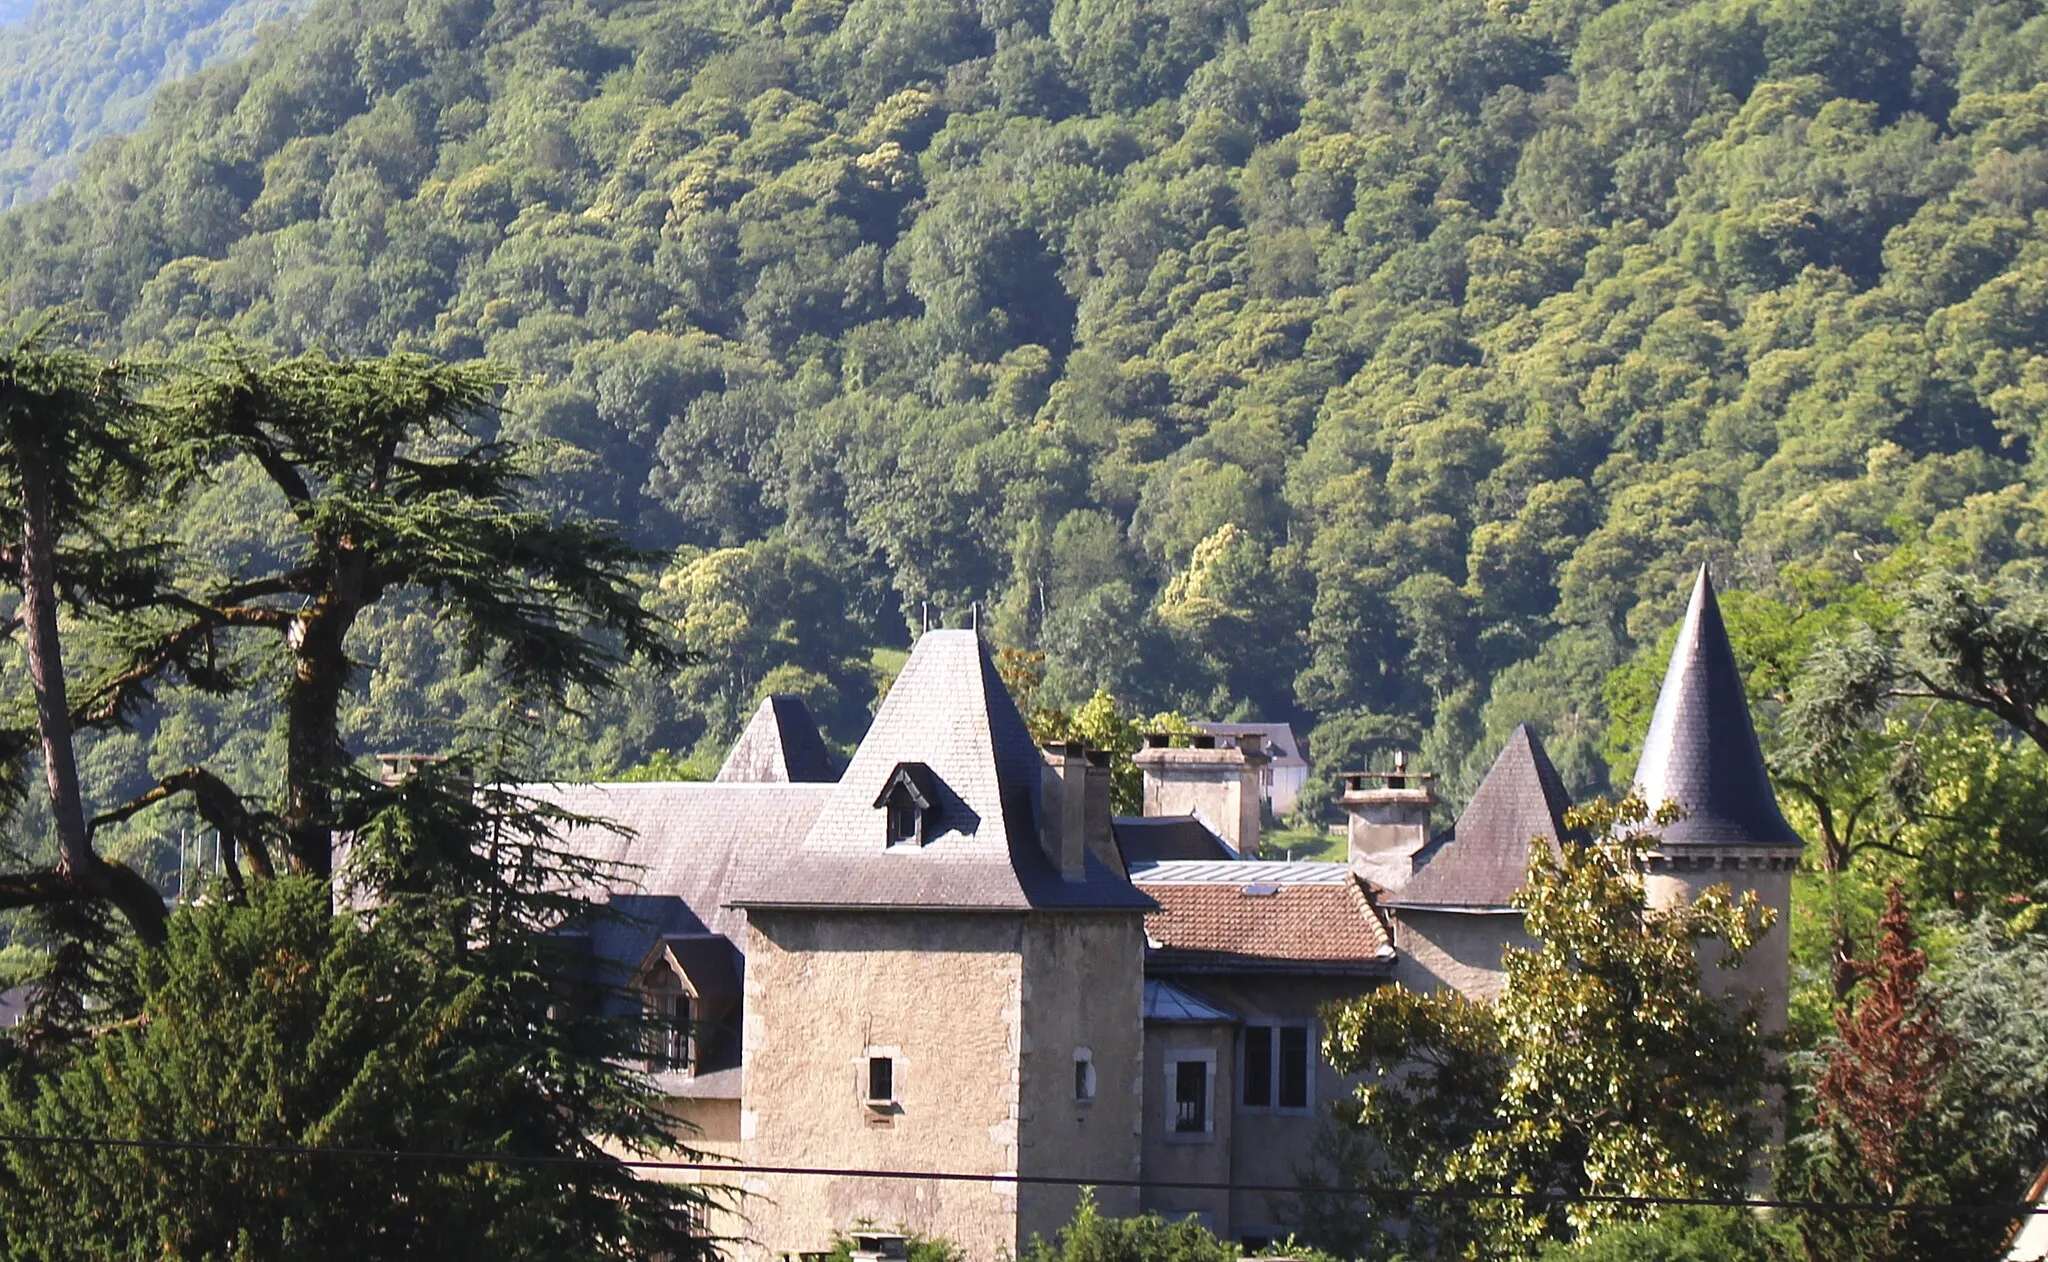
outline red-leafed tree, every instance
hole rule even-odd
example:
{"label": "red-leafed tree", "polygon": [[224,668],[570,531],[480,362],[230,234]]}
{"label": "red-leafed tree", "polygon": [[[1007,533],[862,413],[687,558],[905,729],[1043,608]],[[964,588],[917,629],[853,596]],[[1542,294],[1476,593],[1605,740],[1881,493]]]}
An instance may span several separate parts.
{"label": "red-leafed tree", "polygon": [[1968,1045],[1950,1030],[1935,999],[1922,985],[1929,961],[1916,943],[1912,921],[1901,888],[1892,884],[1873,957],[1850,965],[1860,997],[1836,1013],[1837,1035],[1823,1047],[1812,1087],[1815,1127],[1787,1155],[1784,1190],[1802,1199],[1838,1203],[1883,1202],[1901,1207],[1900,1213],[1803,1211],[1796,1220],[1804,1253],[1815,1262],[1887,1262],[1934,1257],[1989,1256],[2007,1224],[1982,1215],[1909,1212],[1914,1208],[1987,1200],[1984,1156],[1947,1098]]}
{"label": "red-leafed tree", "polygon": [[1906,1147],[1933,1104],[1945,1076],[1962,1052],[1962,1043],[1945,1028],[1937,1005],[1920,985],[1927,968],[1927,953],[1914,945],[1914,931],[1901,888],[1895,881],[1890,887],[1875,959],[1850,965],[1865,991],[1855,1008],[1837,1011],[1838,1042],[1828,1051],[1825,1069],[1815,1086],[1818,1122],[1848,1135],[1867,1175],[1886,1198],[1897,1197]]}

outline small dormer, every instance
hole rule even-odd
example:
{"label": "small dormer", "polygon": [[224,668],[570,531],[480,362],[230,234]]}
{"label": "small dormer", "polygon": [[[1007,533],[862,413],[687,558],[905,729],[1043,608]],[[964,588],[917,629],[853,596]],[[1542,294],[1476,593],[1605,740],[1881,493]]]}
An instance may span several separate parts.
{"label": "small dormer", "polygon": [[642,1009],[643,1055],[651,1072],[696,1076],[705,1067],[705,1041],[731,1018],[740,1000],[739,975],[730,941],[719,935],[666,935],[657,940],[634,974],[632,985]]}
{"label": "small dormer", "polygon": [[874,803],[875,808],[885,810],[885,841],[888,846],[922,846],[935,834],[938,810],[937,778],[926,764],[919,762],[903,762],[895,766]]}

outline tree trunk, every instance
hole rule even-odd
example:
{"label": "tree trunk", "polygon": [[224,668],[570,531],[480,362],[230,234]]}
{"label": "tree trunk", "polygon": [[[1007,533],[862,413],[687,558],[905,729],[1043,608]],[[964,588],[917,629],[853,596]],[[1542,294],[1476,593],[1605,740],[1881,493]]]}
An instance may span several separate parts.
{"label": "tree trunk", "polygon": [[334,567],[332,584],[294,626],[288,638],[293,656],[293,675],[286,702],[287,728],[286,800],[283,819],[291,865],[300,872],[326,878],[332,875],[334,831],[333,800],[346,760],[339,735],[339,703],[351,670],[345,648],[346,637],[363,606],[368,572],[367,560],[344,543]]}
{"label": "tree trunk", "polygon": [[48,473],[41,453],[28,444],[15,443],[23,496],[21,576],[24,647],[36,708],[47,783],[57,828],[60,873],[78,883],[88,879],[94,866],[77,769],[58,623],[54,530],[50,518],[51,500]]}

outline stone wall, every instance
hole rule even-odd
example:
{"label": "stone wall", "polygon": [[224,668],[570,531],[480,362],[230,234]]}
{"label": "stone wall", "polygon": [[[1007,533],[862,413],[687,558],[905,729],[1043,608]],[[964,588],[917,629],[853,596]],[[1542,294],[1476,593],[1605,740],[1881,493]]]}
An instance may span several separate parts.
{"label": "stone wall", "polygon": [[[1143,933],[1141,916],[1128,914],[1043,914],[1031,917],[1025,933],[1019,1155],[1021,1174],[1101,1180],[1130,1180],[1140,1175],[1139,1123],[1146,1095],[1142,1069]],[[1070,1220],[1079,1194],[1078,1186],[1028,1185],[1019,1189],[1018,1247],[1026,1246],[1034,1233],[1049,1237]],[[1136,1188],[1100,1187],[1096,1199],[1103,1213],[1122,1216],[1138,1211]],[[1077,1060],[1092,1065],[1093,1100],[1077,1099]]]}
{"label": "stone wall", "polygon": [[[1232,1025],[1148,1024],[1144,1049],[1143,1163],[1148,1186],[1143,1189],[1142,1208],[1157,1211],[1171,1220],[1197,1213],[1218,1233],[1229,1232],[1229,1197],[1226,1193],[1160,1185],[1174,1182],[1229,1183],[1232,1173],[1232,1085],[1236,1080],[1236,1033]],[[1205,1058],[1212,1064],[1210,1130],[1203,1135],[1178,1135],[1171,1130],[1172,1085],[1167,1066],[1177,1054]]]}
{"label": "stone wall", "polygon": [[1535,941],[1524,931],[1519,913],[1474,914],[1394,908],[1390,916],[1397,954],[1393,981],[1418,994],[1447,988],[1488,1003],[1498,997],[1504,982],[1501,960],[1507,946],[1533,947]]}
{"label": "stone wall", "polygon": [[[1017,1172],[1026,918],[1021,915],[781,911],[751,910],[747,953],[741,1155],[750,1164],[1009,1173]],[[1016,1184],[790,1176],[750,1176],[746,1257],[827,1250],[834,1232],[862,1223],[945,1235],[978,1260],[1017,1250]],[[898,1107],[879,1114],[865,1103],[869,1053],[893,1057]]]}

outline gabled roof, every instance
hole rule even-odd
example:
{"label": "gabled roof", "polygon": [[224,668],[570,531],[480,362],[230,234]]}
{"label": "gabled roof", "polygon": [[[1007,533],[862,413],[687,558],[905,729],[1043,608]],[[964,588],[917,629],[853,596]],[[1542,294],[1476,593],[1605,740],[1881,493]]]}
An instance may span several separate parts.
{"label": "gabled roof", "polygon": [[1416,855],[1414,875],[1382,900],[1388,906],[1483,910],[1506,908],[1527,877],[1532,841],[1540,839],[1554,848],[1567,834],[1564,817],[1571,804],[1559,776],[1532,729],[1518,725],[1449,833],[1436,839]]}
{"label": "gabled roof", "polygon": [[1780,813],[1751,718],[1742,681],[1706,567],[1702,566],[1660,691],[1634,780],[1653,809],[1666,800],[1675,801],[1687,814],[1660,831],[1664,844],[1798,846],[1802,841]]}
{"label": "gabled roof", "polygon": [[[798,845],[778,853],[777,862],[730,892],[734,907],[903,908],[985,911],[1067,908],[1143,909],[1151,904],[1120,875],[1088,855],[1083,880],[1065,882],[1039,845],[1037,813],[1042,757],[975,631],[931,631],[918,640],[848,767]],[[886,846],[886,812],[876,804],[891,776],[904,764],[923,764],[937,800],[936,829],[919,848]]]}
{"label": "gabled roof", "polygon": [[726,758],[716,778],[717,782],[831,782],[834,778],[832,760],[805,702],[799,696],[778,694],[764,698]]}
{"label": "gabled roof", "polygon": [[1198,730],[1219,736],[1243,733],[1258,733],[1264,741],[1265,750],[1274,767],[1306,767],[1307,763],[1290,724],[1277,722],[1199,722],[1192,725]]}
{"label": "gabled roof", "polygon": [[[1383,921],[1342,865],[1274,863],[1166,864],[1132,878],[1159,906],[1144,922],[1150,945],[1146,970],[1160,973],[1379,974],[1391,967],[1394,951]],[[1198,869],[1212,869],[1214,879],[1173,879],[1198,877]],[[1297,878],[1291,869],[1329,869]],[[1151,879],[1164,868],[1166,879]]]}
{"label": "gabled roof", "polygon": [[1168,861],[1212,860],[1235,861],[1237,853],[1205,823],[1196,816],[1139,816],[1135,817],[1115,817],[1112,821],[1112,832],[1127,869]]}

